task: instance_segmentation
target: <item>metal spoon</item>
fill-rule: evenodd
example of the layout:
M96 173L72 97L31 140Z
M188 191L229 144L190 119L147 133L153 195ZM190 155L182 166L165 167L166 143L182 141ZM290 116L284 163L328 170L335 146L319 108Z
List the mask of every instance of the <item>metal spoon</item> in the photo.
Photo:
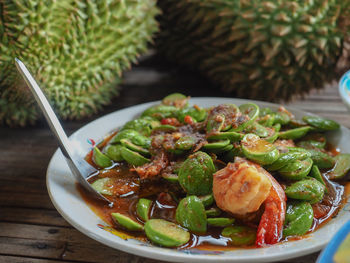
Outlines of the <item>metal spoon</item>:
M90 193L96 198L106 201L111 206L114 204L106 198L95 190L86 179L88 176L97 171L96 169L86 162L78 152L71 145L71 143L63 129L57 117L44 94L24 64L19 59L15 58L15 63L19 72L22 76L29 87L41 109L47 121L59 144L59 146L67 162L70 169L78 182Z

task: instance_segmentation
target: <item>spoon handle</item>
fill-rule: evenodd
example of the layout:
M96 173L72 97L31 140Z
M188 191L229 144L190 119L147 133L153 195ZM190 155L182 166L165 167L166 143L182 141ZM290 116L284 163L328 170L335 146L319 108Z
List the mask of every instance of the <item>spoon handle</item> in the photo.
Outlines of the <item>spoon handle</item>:
M39 86L26 67L23 62L16 58L15 59L15 63L17 68L21 74L25 81L29 87L41 109L47 121L59 144L61 150L73 174L78 181L86 189L93 194L98 198L108 202L111 204L111 202L103 196L94 190L85 178L97 170L85 161L71 148L71 144L57 117L49 103L46 97Z
M72 152L70 146L69 140L60 123L57 117L49 103L46 97L26 67L21 60L15 58L15 61L17 68L21 74L28 86L31 90L45 117L52 131L55 135L59 143L61 150L63 154L66 158L70 158Z

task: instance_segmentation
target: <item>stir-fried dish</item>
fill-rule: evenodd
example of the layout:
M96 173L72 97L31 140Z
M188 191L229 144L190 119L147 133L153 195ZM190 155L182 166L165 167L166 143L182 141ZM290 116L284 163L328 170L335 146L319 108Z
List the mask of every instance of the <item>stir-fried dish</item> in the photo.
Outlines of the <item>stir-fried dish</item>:
M129 121L117 131L108 136L87 155L87 160L100 170L88 179L96 190L115 203L113 208L105 204L99 204L104 219L112 224L116 228L146 239L159 246L184 248L207 244L232 247L243 246L262 247L302 236L315 230L321 223L334 216L345 198L342 182L346 181L350 168L350 154L339 152L327 142L325 133L340 129L339 124L334 121L314 116L305 116L299 121L282 106L276 112L269 108L261 108L252 103L239 105L225 104L205 109L195 105L189 107L189 98L177 92L164 98L161 104L153 106L144 111L139 118Z

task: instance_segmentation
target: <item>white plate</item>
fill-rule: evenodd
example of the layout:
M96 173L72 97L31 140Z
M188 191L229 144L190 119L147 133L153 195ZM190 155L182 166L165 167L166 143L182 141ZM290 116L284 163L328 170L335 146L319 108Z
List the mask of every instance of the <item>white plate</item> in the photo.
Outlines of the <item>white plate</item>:
M108 246L130 253L145 257L167 261L186 262L268 262L302 256L319 250L324 247L331 238L344 223L350 219L350 203L348 202L337 217L318 230L302 240L287 242L260 249L238 249L230 251L205 251L196 249L190 250L182 250L162 248L158 247L132 239L125 240L98 227L98 224L106 224L86 205L75 186L75 182L60 150L57 150L50 161L47 172L47 186L50 197L55 207L66 220L77 229L88 236ZM104 135L118 127L122 126L125 122L134 118L144 110L157 102L138 105L111 113L88 124L81 128L70 137L82 151L82 157L91 149L86 139L92 138L97 141L102 139ZM192 98L191 103L206 107L212 106L224 103L233 103L239 105L245 103L254 102L262 107L277 109L278 105L264 102L225 98ZM344 153L350 151L350 130L342 126L339 131L331 133L328 139ZM294 109L289 109L299 118L309 113Z

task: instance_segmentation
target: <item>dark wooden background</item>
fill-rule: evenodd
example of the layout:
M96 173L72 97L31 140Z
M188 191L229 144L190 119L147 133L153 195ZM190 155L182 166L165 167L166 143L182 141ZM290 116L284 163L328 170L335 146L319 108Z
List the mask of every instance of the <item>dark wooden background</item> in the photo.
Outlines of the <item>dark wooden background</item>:
M0 134L0 262L10 263L23 262L41 263L46 262L110 262L160 262L155 260L135 256L109 248L87 237L70 226L53 207L46 190L45 177L47 166L51 157L58 146L46 123L42 119L35 126L24 128L14 128L0 127ZM90 118L79 121L62 122L69 135L92 120L110 112L141 103L160 99L171 92L180 92L193 96L228 96L220 91L206 80L195 73L184 70L177 66L169 64L151 54L142 58L141 62L125 75L125 80L119 97L113 100L112 104L106 107L104 111ZM342 103L338 94L336 82L321 91L312 93L304 98L297 99L287 105L318 114L336 120L345 126L350 127L350 115ZM284 262L315 262L318 252L310 255L286 261Z

